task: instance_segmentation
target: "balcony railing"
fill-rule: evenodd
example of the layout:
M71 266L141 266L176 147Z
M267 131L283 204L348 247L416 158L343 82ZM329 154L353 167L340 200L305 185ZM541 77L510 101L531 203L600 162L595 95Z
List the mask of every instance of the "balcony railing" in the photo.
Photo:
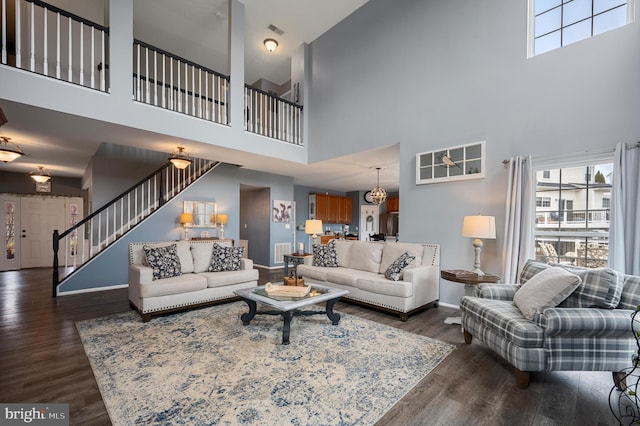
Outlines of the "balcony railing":
M153 46L138 40L134 40L134 65L133 88L134 100L222 124L229 124L228 109L229 77Z
M245 85L245 130L254 133L281 140L298 145L302 145L302 106L296 104L251 86Z
M2 64L11 66L97 90L108 91L109 83L101 65L107 60L106 49L108 42L109 29L103 26L38 0L1 0L1 60Z
M567 210L559 212L557 211L536 211L536 227L541 228L556 228L560 227L567 228L583 228L588 227L589 229L600 228L609 228L610 218L610 209L600 209L596 210Z

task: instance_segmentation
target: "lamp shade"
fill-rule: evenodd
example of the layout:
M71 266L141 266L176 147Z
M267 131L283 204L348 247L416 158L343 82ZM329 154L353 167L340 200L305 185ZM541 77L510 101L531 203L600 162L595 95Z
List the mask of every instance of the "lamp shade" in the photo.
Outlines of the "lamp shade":
M193 214L191 213L182 213L180 216L180 223L184 225L187 224L192 224L193 222Z
M265 39L264 42L263 41L265 47L268 52L272 52L275 51L278 46L278 42L276 40L269 38L267 39Z
M192 162L190 157L182 146L178 146L177 151L173 153L171 157L169 157L169 161L178 169L182 170L188 167Z
M228 218L227 214L224 214L222 213L217 215L216 222L223 225L228 223Z
M323 231L322 226L323 228L322 221L320 220L306 220L305 225L305 233L308 234L316 235L318 234L322 234Z
M488 216L476 215L474 216L465 216L463 222L462 235L465 237L485 239L496 239L495 216Z

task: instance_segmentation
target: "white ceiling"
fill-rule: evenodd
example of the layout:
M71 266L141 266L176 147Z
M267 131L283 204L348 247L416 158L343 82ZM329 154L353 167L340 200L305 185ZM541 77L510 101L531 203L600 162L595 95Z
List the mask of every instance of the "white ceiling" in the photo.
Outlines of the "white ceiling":
M81 177L89 161L101 143L126 140L130 146L153 150L166 149L168 153L181 141L158 134L0 100L0 105L9 122L0 128L0 135L9 137L21 146L28 155L11 163L0 163L0 171L27 173L42 165L54 176ZM309 43L369 0L245 0L245 48L247 81L265 78L280 84L289 80L291 52L304 41ZM214 159L243 166L249 169L292 176L295 184L340 191L370 190L376 183L376 167L381 167L380 184L389 191L397 191L399 181L399 147L395 145L308 165L295 163L203 144L194 145L193 141L183 141L193 156ZM192 52L213 51L226 55L226 40L227 0L192 0L180 2L173 0L135 0L134 5L135 37L191 59ZM261 43L266 37L276 38L280 44L274 55L267 53ZM266 29L270 23L285 31L285 35L279 36ZM214 46L206 41L212 37L225 46ZM199 61L204 65L220 70L220 65ZM200 46L193 40L204 40Z

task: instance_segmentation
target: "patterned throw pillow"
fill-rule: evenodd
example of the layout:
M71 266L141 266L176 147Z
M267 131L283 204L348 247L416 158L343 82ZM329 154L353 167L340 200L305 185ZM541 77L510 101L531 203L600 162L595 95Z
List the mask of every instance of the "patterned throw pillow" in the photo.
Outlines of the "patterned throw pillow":
M313 266L328 267L338 267L337 255L335 247L335 241L331 240L328 244L324 245L313 245Z
M143 247L147 264L153 269L153 280L173 277L182 275L180 260L178 256L176 243L171 245L162 247L152 247L145 245Z
M400 256L389 266L385 272L385 278L395 281L402 279L403 271L415 258L415 256L410 256L407 251Z
M208 270L211 272L232 271L237 271L241 269L241 260L244 253L244 247L224 247L214 243L210 265Z

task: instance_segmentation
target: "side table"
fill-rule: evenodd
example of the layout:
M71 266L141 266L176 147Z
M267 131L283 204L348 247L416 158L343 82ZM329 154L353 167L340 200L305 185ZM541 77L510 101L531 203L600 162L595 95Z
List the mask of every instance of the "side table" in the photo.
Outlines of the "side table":
M496 275L487 274L480 276L470 271L460 270L441 270L441 278L448 281L464 284L465 286L465 296L471 296L475 291L475 286L482 283L498 283L501 281L501 277ZM461 317L449 317L445 319L445 324L461 324Z
M284 276L287 277L289 276L289 263L293 264L294 271L296 269L298 264L304 263L305 257L314 255L311 253L304 253L301 255L291 253L293 254L287 254L283 255L284 267Z

